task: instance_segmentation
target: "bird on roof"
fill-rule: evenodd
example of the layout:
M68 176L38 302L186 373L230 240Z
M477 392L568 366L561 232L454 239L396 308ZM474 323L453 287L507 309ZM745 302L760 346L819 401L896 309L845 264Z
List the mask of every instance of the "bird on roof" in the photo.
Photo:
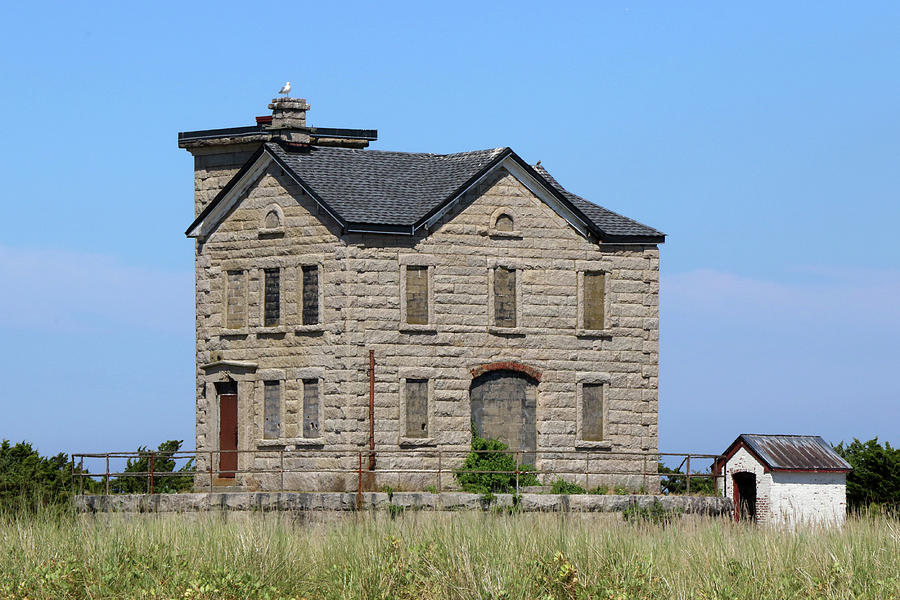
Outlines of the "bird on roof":
M279 94L282 94L286 96L290 93L291 89L291 85L289 81L287 81L285 85L280 89Z

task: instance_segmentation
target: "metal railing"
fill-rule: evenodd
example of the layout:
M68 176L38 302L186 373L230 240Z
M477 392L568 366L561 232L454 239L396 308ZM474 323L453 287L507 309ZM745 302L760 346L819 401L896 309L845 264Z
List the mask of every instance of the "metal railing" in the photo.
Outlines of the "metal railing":
M224 486L246 487L250 478L269 477L265 491L311 491L285 485L285 476L300 474L334 474L355 475L357 494L372 490L374 477L389 475L420 475L426 478L434 477L433 490L443 492L445 477L465 473L507 475L514 479L515 492L519 493L521 479L526 476L534 476L548 485L551 477L560 477L589 490L591 481L640 478L642 489L651 490L664 478L685 480L685 493L690 494L692 480L724 477L710 472L692 473L692 461L711 461L722 456L713 454L635 452L600 450L536 450L532 451L451 449L350 450L312 449L255 449L251 450L145 451L137 452L75 453L71 456L72 482L80 494L84 493L86 479L103 481L106 494L130 478L146 478L146 493L154 494L158 482L173 477L192 478L194 490L206 489L211 492ZM465 458L472 453L513 455L516 468L507 470L464 469ZM145 458L147 462L147 471L124 470L112 471L110 462ZM678 470L685 466L685 472L658 473L658 463L663 458L682 457ZM162 471L156 467L160 460L170 463L193 460L193 469ZM339 466L313 464L320 458L338 458ZM233 456L236 466L223 468L222 457ZM89 470L96 461L103 461L101 471L88 472L85 461ZM380 462L387 460L396 464L378 469L375 457ZM523 462L524 457L537 459L534 463ZM395 463L415 463L410 465L399 465Z

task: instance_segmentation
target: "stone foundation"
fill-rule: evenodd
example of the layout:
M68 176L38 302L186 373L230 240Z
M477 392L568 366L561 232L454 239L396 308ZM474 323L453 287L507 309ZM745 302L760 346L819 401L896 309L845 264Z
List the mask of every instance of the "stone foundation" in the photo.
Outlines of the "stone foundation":
M82 513L180 513L230 511L276 511L287 512L320 511L341 512L363 510L387 510L390 505L409 510L444 511L467 510L490 510L494 507L514 507L514 495L498 493L492 503L487 504L482 495L461 492L429 493L425 492L365 493L360 494L325 492L304 493L288 492L212 492L214 493L109 495L79 495L74 498L76 510ZM681 510L685 514L713 516L731 516L733 509L732 502L722 497L638 495L566 495L525 493L519 496L517 510L524 512L576 512L580 513L621 512L633 506L648 507L658 500L666 510Z

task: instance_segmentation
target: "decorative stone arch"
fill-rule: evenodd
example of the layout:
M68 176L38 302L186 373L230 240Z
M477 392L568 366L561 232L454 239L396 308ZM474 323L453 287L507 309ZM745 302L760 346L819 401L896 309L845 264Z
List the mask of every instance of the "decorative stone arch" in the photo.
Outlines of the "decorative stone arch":
M515 361L500 361L485 364L472 369L471 372L473 379L477 378L484 374L492 371L505 370L517 372L521 373L533 379L540 384L543 373L537 369Z
M260 235L267 235L283 233L284 229L284 215L283 210L280 205L276 203L272 203L265 207L261 214L259 226L259 231Z
M506 206L502 206L493 211L489 223L489 234L493 236L508 237L521 237L521 232L517 229L518 219L518 214L511 208Z

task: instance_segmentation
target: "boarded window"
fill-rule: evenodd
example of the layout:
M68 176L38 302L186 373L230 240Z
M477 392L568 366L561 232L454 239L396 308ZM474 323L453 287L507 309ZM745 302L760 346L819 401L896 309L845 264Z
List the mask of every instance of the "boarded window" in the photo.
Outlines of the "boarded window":
M302 267L302 325L313 325L319 323L319 268L315 265L307 265Z
M428 404L427 400L428 394L428 379L406 379L406 424L405 437L414 438L423 438L428 436Z
M605 273L601 272L584 272L583 295L583 320L585 329L600 330L604 328L605 281L606 277Z
M274 326L279 324L280 316L280 271L278 268L264 269L264 326Z
M246 322L246 287L244 271L228 271L227 275L226 296L226 328L236 329L244 327Z
M495 222L495 229L499 231L511 232L514 228L514 223L513 218L509 215L504 213L498 216Z
M281 385L280 381L264 381L264 438L269 439L276 439L281 437Z
M266 229L275 229L280 227L281 223L280 218L278 213L275 209L271 209L266 215L264 223Z
M320 409L319 379L303 379L303 438L317 438L321 437L319 417Z
M494 269L494 297L495 325L499 327L516 327L516 270L503 267L498 267Z
M412 324L428 324L428 268L425 266L406 266L406 307L407 323Z
M585 383L582 390L583 395L582 404L582 419L583 439L591 441L599 441L603 440L604 431L603 414L603 383L597 383L589 384Z

